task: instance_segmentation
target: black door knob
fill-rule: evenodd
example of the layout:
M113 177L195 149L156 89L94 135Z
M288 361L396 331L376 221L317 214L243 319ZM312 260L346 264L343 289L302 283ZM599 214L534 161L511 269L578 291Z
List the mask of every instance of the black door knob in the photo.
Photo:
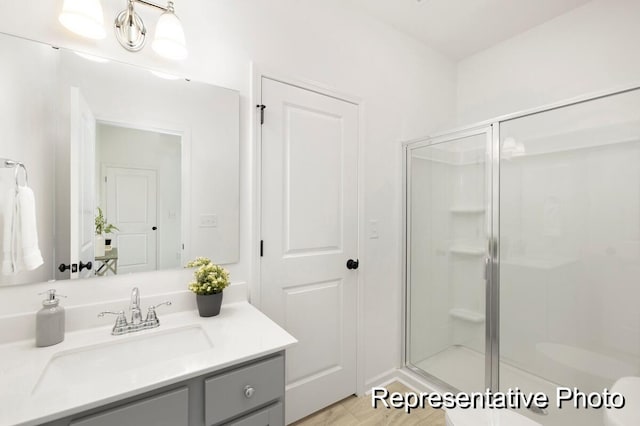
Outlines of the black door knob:
M152 229L152 230L156 231L158 229L157 226L153 226Z
M69 269L71 269L71 265L66 265L63 263L61 263L58 268L58 269L60 272L64 272Z
M84 263L81 261L80 261L79 265L79 269L81 273L83 269L91 270L92 268L92 262L90 261L86 263Z
M359 265L359 260L357 260L349 259L346 264L347 268L347 269L354 270L358 269Z

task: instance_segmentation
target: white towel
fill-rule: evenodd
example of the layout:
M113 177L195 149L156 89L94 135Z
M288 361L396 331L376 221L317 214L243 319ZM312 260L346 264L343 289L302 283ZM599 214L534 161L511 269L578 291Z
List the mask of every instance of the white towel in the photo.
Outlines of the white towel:
M4 213L3 252L2 271L3 275L13 275L23 271L29 271L35 269L43 264L43 260L38 243L35 203L35 198L32 190L26 186L18 186L17 190L12 188L7 197L7 203Z

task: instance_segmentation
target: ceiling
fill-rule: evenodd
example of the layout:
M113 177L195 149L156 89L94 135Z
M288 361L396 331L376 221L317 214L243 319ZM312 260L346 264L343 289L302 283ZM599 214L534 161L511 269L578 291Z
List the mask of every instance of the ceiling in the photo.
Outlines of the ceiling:
M492 46L590 1L591 0L349 0L357 7L400 30L413 36L455 60L460 60Z

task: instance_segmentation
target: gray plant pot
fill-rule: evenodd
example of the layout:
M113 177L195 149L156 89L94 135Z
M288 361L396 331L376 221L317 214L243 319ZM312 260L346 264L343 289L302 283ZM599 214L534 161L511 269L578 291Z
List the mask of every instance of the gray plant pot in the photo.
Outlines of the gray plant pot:
M201 317L210 317L218 315L220 313L221 305L223 298L223 292L209 295L196 295L197 304L199 313Z

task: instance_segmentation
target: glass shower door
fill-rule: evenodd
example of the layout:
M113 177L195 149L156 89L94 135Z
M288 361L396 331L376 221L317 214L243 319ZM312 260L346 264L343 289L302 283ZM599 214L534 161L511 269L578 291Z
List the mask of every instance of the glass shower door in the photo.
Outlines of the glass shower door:
M610 389L622 377L640 375L640 181L640 91L636 90L531 115L500 123L500 387L503 391L516 386L526 392L545 391L552 401L546 416L523 412L544 425L572 425L595 426L605 424L606 409L573 409L571 401L558 410L555 405L556 387L576 387L586 394Z
M481 391L485 389L485 371L486 299L485 263L488 258L488 237L491 233L490 199L491 191L491 127L453 135L407 147L407 271L407 314L406 359L409 367L427 375L444 385L465 391Z

